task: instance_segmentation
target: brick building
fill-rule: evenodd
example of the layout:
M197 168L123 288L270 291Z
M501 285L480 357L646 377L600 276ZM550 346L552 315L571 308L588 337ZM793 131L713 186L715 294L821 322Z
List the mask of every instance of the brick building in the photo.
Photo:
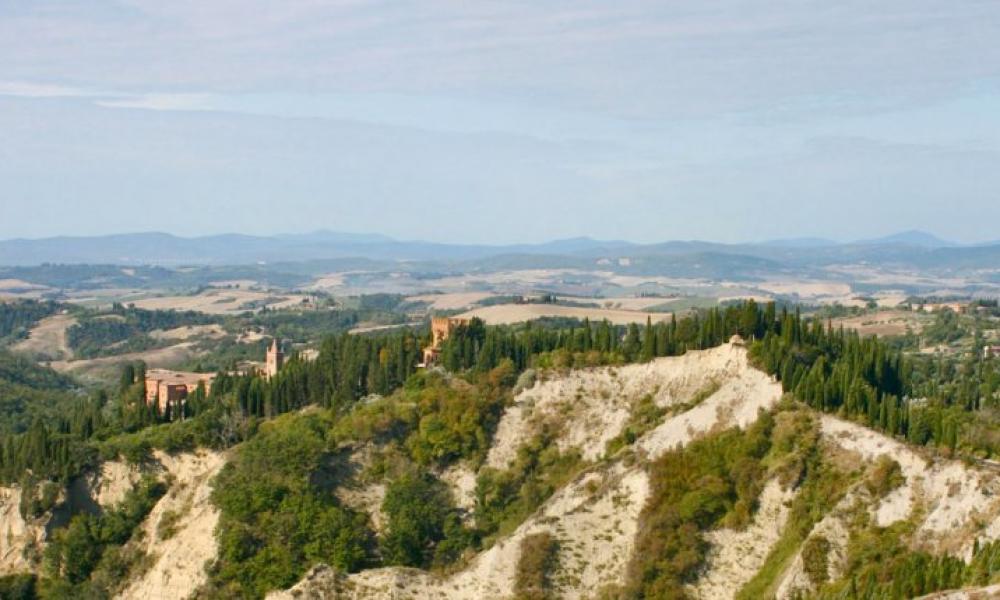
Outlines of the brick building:
M210 390L216 374L171 371L164 369L151 369L146 372L145 381L146 405L156 404L159 414L165 414L167 407L178 408L183 407L189 394L193 394L200 384L204 385L207 394Z
M265 367L265 375L269 380L276 375L282 367L284 362L284 354L277 339L274 339L267 352Z
M467 318L457 317L432 317L431 324L432 339L431 345L423 349L423 366L429 366L435 362L439 358L441 345L450 335L455 328L461 326L467 326L471 320Z

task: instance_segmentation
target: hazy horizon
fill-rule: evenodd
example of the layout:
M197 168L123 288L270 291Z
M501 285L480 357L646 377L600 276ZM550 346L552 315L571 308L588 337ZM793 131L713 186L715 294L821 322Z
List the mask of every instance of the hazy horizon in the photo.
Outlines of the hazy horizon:
M731 243L805 237L858 240L918 229L964 244L996 240L1000 200L1000 3L974 2L792 3L587 2L394 4L377 2L156 2L152 0L49 0L0 6L0 176L0 239L163 231L185 237L234 232L256 235L327 230L368 232L433 242L498 244L533 243L584 236L635 241L704 240Z
M242 236L268 238L320 235L352 236L372 238L383 238L387 241L406 243L434 243L446 245L474 245L493 246L532 245L579 240L590 240L596 242L621 242L630 244L643 245L672 242L738 245L750 245L789 242L847 244L880 241L898 236L914 235L931 237L944 244L965 245L990 244L1000 243L1000 238L969 240L947 238L925 230L888 231L881 235L862 238L836 239L824 237L804 236L768 238L749 238L740 240L726 241L707 238L671 238L644 240L624 238L603 238L585 234L567 237L554 237L524 241L468 242L449 240L430 240L412 236L393 236L377 231L346 231L321 228L301 231L278 231L267 233L252 233L237 231L219 231L195 235L159 230L110 232L106 234L0 238L0 242L24 240L31 241L64 238L94 238L124 236L166 235L182 239L193 239L232 236Z

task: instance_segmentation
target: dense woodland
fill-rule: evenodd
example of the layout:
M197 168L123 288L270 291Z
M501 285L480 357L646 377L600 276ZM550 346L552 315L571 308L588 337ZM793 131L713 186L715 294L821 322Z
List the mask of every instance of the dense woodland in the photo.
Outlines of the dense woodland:
M115 303L110 310L97 313L85 313L80 316L79 322L67 330L67 341L76 356L85 358L145 350L154 346L158 343L147 335L154 330L163 330L192 325L202 325L219 322L220 318L193 311L144 310Z
M719 345L735 333L750 341L753 359L765 370L780 378L786 390L816 409L840 414L917 443L991 456L1000 450L991 428L981 427L982 418L991 419L997 408L1000 377L996 361L908 358L877 338L864 338L792 312L750 302L653 325L614 327L606 322L563 327L535 323L517 327L486 327L478 320L457 329L442 347L442 364L448 371L484 373L509 360L516 373L531 367L562 368L641 361ZM165 423L182 415L156 415L142 402L141 375L132 371L117 390L92 394L22 436L5 436L0 471L8 482L30 466L49 476L76 472L76 467L64 468L59 457L77 444L166 445L175 450L201 443L215 447L242 439L257 421L313 404L344 413L359 399L372 394L386 395L402 386L415 371L426 336L405 329L388 334L364 336L343 334L326 338L315 361L290 360L279 376L269 382L252 374L237 376L221 372L210 395L195 395L187 405L184 423ZM22 365L12 371L45 373L50 382L27 387L34 390L64 389L67 383L49 370ZM0 383L24 384L6 377L0 369ZM7 430L27 429L23 419Z
M60 309L60 305L54 302L29 300L16 303L10 303L0 302L0 341L6 339L19 339L25 337L30 329L41 319L56 313Z
M61 375L50 369L39 366L33 361L23 356L0 349L0 436L24 432L35 420L46 421L56 417L76 400L81 397L81 393L72 379Z

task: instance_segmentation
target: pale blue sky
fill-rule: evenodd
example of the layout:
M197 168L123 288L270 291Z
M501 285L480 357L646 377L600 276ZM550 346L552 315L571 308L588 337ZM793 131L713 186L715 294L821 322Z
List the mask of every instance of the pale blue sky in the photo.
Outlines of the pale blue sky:
M962 242L1000 239L1000 1L709 1L421 2L206 0L0 0L0 238L158 230L190 236L231 231L261 234L331 229L454 242L522 242L583 235L644 241L695 238L728 241L807 236L856 239L919 227Z

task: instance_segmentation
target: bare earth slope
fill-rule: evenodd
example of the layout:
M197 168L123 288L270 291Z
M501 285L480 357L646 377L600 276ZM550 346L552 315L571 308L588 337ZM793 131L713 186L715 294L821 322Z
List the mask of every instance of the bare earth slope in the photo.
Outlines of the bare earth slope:
M225 463L224 455L216 452L200 451L176 456L157 453L156 458L170 477L171 485L169 491L156 505L143 523L140 548L152 558L151 566L118 596L123 599L140 599L157 600L189 597L206 579L204 566L217 555L214 531L220 513L210 501L212 480Z
M73 353L68 344L66 334L67 330L77 322L73 316L60 314L44 318L29 332L28 338L21 341L14 345L12 349L21 352L49 360L64 360L72 357Z
M21 516L19 508L23 490L18 486L0 487L0 576L29 571L34 568L45 538L45 529L48 519L26 519Z
M571 599L591 597L602 587L622 583L634 543L639 516L649 493L648 477L640 461L628 464L620 458L595 465L558 492L509 536L473 559L466 568L445 578L413 569L383 568L342 577L325 567L313 570L293 590L271 594L272 600L296 598L436 598L473 599L511 597L522 539L531 534L547 531L559 541L559 567L553 575L560 597ZM639 452L651 458L715 429L753 422L759 409L772 407L781 397L780 385L748 365L745 349L732 345L627 367L584 370L540 383L520 394L503 416L487 463L502 467L536 427L549 418L559 418L565 423L557 441L562 449L577 448L585 458L596 459L603 455L605 442L619 433L627 421L629 403L639 395L652 394L657 405L667 407L688 401L709 382L716 391L693 408L669 418L635 442ZM766 516L773 519L784 493L778 488ZM734 569L726 564L740 557L723 557L712 564L722 572ZM768 539L749 541L766 556ZM740 582L734 581L725 592L734 593ZM768 535L765 521L756 528Z
M21 514L20 507L23 491L18 484L7 487L0 487L0 576L10 574L36 570L44 550L48 527L53 518L52 514L46 513L37 518L26 518ZM76 505L96 510L109 508L120 502L141 476L139 471L119 461L105 462L98 471L85 474L71 482L70 486L60 492L59 502L70 501Z
M749 366L745 349L737 344L626 367L590 369L543 377L534 386L521 392L502 417L486 465L503 469L541 425L557 426L557 443L561 450L575 449L593 465L550 498L514 532L471 560L462 571L443 576L412 569L382 568L345 576L325 566L316 567L290 591L272 593L271 600L298 598L444 598L462 600L511 597L522 540L529 535L547 531L559 541L559 566L552 576L559 598L595 598L605 586L621 584L633 549L639 514L650 491L644 463L707 432L753 422L759 410L772 407L781 396L780 384ZM929 551L968 558L973 540L985 541L1000 538L1000 482L992 471L949 460L935 459L901 442L833 416L819 415L823 442L832 451L861 465L873 464L883 454L899 462L906 483L880 499L856 487L812 529L830 540L830 576L841 574L852 523L849 518L857 502L863 502L875 523L884 526L902 519L916 519L918 545ZM770 481L765 487L752 523L741 531L721 529L706 534L710 547L704 571L689 590L694 598L731 599L761 568L783 532L796 491ZM664 421L634 442L636 461L626 463L622 456L606 457L606 444L628 423L632 404L645 395L669 412ZM789 598L811 587L797 552L775 581L777 598ZM937 596L943 598L997 597L995 587Z
M865 503L875 524L884 527L905 519L913 520L916 530L913 537L918 547L934 554L949 554L966 560L970 558L975 539L983 543L1000 538L1000 479L995 471L970 466L959 461L931 457L903 443L859 425L824 414L821 418L822 434L826 442L839 450L855 455L860 464L872 464L881 456L887 456L899 463L906 482L882 499L873 500L858 490L851 492L815 526L811 535L822 535L831 542L831 577L842 572L851 523L850 510L857 502ZM809 591L811 586L803 570L801 556L797 555L780 580L777 596L783 599L794 597L796 591Z
M225 463L224 455L216 452L200 451L172 456L157 451L151 464L141 470L119 461L104 462L98 470L75 479L61 497L90 510L108 509L120 502L145 473L155 473L169 483L168 493L159 500L131 542L148 555L147 566L117 597L125 599L171 599L188 597L206 580L205 564L217 555L214 531L219 511L210 503L211 481ZM18 510L22 492L19 486L0 487L0 575L37 571L46 540L46 528L53 517L49 513L37 519L24 519Z

